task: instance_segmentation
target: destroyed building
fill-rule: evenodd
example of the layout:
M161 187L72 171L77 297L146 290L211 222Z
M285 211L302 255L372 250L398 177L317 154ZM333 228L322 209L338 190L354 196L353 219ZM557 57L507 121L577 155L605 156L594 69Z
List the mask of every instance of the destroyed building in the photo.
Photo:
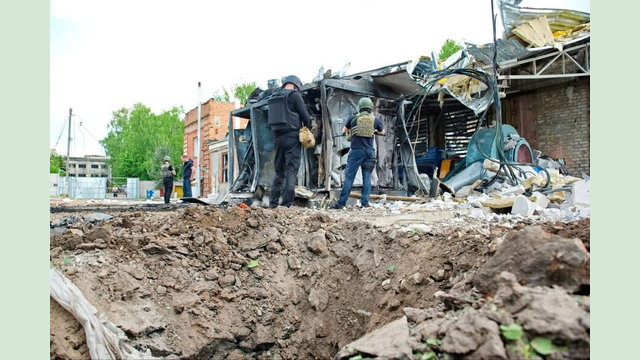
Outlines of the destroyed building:
M349 145L340 130L361 96L372 96L389 135L376 137L378 161L373 181L379 193L428 195L451 190L427 202L383 201L364 210L348 208L338 211L301 207L269 209L243 203L232 206L185 206L155 208L150 204L103 205L92 201L76 207L68 198L52 201L50 227L50 359L59 359L311 359L590 359L590 220L588 180L563 175L589 174L589 14L560 10L528 10L502 2L501 10L511 30L498 43L495 63L492 45L470 45L440 65L427 57L350 75L321 71L313 82L302 86L302 93L313 119L317 147L305 150L298 178L300 196L325 196L340 188ZM279 84L272 80L269 88L229 115L228 135L208 144L211 156L223 155L228 144L229 157L211 169L227 168L231 197L255 200L267 194L273 178L274 138L267 124L267 97ZM491 172L489 184L499 176L522 180L500 198L485 194L459 199L460 188L473 188ZM523 194L524 183L546 189L553 180L559 187L530 201ZM490 211L486 208L512 208L511 213ZM571 180L570 196L561 198ZM497 64L497 79L493 78L493 63Z
M477 142L493 142L500 133L501 153L509 151L511 163L537 166L540 159L551 159L563 172L578 176L589 173L589 79L590 29L589 14L576 11L520 8L517 1L507 1L500 4L505 30L505 38L497 40L496 62L497 80L493 76L494 43L477 46L471 43L439 66L431 57L386 66L368 71L342 76L332 75L330 70L317 75L313 82L304 85L301 90L311 116L316 143L315 148L305 149L298 177L298 184L317 193L327 193L341 187L349 146L341 131L344 121L355 112L358 99L363 96L372 97L376 106L375 114L383 120L387 135L375 138L377 162L372 178L375 193L433 196L437 193L438 179L445 180L464 168L459 160L466 157L466 164L470 163L469 151L481 159L489 155L470 147L475 133ZM228 175L231 195L263 194L268 191L273 181L274 137L267 124L268 108L266 96L278 83L274 80L262 96L254 96L245 107L232 111L229 118L229 163ZM231 120L234 116L250 120L246 129L237 129ZM507 150L509 141L516 143ZM359 186L359 174L354 185Z

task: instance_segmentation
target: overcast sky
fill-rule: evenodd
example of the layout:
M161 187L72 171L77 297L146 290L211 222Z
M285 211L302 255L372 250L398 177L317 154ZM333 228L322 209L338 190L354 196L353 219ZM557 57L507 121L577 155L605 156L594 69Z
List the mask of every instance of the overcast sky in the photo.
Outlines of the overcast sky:
M105 1L79 0L51 0L50 61L50 146L62 154L67 153L67 125L69 108L73 109L71 156L105 154L98 141L106 136L113 111L140 102L158 113L179 105L187 111L196 107L198 102L197 83L202 82L202 100L210 98L216 90L238 83L255 81L264 90L267 80L294 74L309 83L322 67L338 72L349 61L349 74L418 58L438 51L446 39L482 44L492 41L491 0L404 1L334 1L227 1L186 0L178 1L117 0ZM563 8L589 12L589 0L525 0L521 6Z

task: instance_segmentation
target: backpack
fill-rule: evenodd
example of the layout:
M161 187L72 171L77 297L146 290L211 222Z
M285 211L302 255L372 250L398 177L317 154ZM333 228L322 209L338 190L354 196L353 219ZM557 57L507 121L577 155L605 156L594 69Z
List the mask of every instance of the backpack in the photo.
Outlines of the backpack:
M293 90L282 90L274 93L268 100L268 123L272 131L298 130L300 126L299 114L289 109L289 97Z
M354 135L355 136L370 138L374 136L375 126L375 118L373 114L365 112L362 112L355 117L351 122L351 127L347 137L350 142Z

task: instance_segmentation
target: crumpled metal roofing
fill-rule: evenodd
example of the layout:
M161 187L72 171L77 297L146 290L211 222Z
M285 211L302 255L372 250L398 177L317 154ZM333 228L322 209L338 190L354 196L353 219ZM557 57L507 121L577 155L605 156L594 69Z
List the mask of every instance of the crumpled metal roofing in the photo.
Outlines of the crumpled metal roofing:
M513 29L523 23L541 16L546 16L552 32L570 30L581 24L590 22L590 14L579 11L564 9L532 8L518 6L522 0L500 0L499 4L504 28L506 33L510 35Z
M497 63L501 63L509 60L526 58L532 55L532 52L526 48L516 40L511 40L497 39ZM467 49L468 53L484 65L489 65L493 63L494 43L489 43L484 45L478 46L471 44Z

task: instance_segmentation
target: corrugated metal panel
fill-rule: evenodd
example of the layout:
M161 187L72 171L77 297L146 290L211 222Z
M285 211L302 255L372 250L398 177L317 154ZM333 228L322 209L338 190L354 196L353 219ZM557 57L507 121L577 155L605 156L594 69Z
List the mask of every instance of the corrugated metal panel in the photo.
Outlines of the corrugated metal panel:
M448 153L462 156L466 155L469 142L471 137L475 132L480 118L470 109L462 109L455 111L447 112L445 115L445 140L446 144L445 149Z
M528 50L516 40L509 40L497 39L497 62L500 63L510 60L527 58L537 53ZM489 65L493 63L493 54L494 50L493 43L489 43L479 47L471 45L467 50L475 59L485 65Z
M569 30L581 24L590 22L590 14L578 11L563 9L533 8L521 7L512 4L514 1L500 1L500 7L505 30L509 35L514 28L521 24L540 16L546 16L552 32L563 30ZM519 1L514 3L519 3Z
M387 86L394 90L403 95L408 95L416 93L422 89L422 86L416 83L415 81L407 71L404 67L402 69L392 72L379 75L372 75L373 82Z
M442 121L445 121L445 150L451 154L463 156L467 154L467 147L471 137L475 132L478 126L479 118L472 110L467 108L462 105L459 106L445 107ZM409 124L408 129L409 137L410 141L414 147L416 157L426 156L427 150L431 145L429 142L429 135L432 130L429 127L429 122L426 109L420 117Z

